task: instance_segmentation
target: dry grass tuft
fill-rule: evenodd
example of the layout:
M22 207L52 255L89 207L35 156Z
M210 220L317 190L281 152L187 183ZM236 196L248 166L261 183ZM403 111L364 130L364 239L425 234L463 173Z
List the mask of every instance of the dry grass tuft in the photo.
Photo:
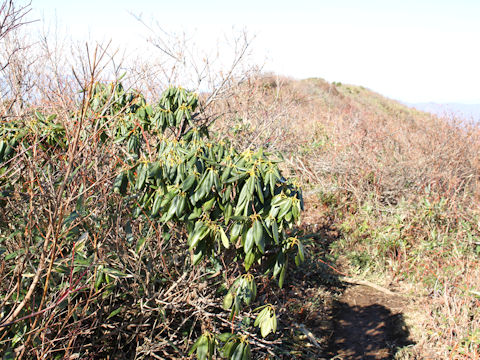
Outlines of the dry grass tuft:
M376 279L410 294L419 294L408 316L417 344L398 353L402 358L478 358L480 342L480 314L478 309L480 294L480 279L478 272L480 245L479 207L480 191L480 129L478 125L462 122L457 119L444 119L406 107L364 88L336 83L331 84L321 79L296 80L272 75L260 75L238 85L232 95L217 107L216 111L227 115L218 126L218 131L230 133L232 140L244 148L262 146L281 153L286 158L290 171L300 177L309 195L317 197L319 211L333 219L340 231L339 239L331 245L332 256L346 258L349 272Z

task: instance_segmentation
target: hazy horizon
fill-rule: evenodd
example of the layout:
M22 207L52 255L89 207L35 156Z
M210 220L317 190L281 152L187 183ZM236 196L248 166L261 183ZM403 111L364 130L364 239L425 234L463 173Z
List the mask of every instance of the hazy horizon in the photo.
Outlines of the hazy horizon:
M359 3L352 0L330 1L299 0L293 3L289 1L246 1L241 4L221 1L202 1L184 0L180 6L171 2L147 0L139 0L134 3L124 0L69 2L57 0L32 0L33 15L44 20L42 26L52 29L56 21L62 36L70 36L75 39L110 40L132 52L145 50L144 39L149 33L131 14L142 15L146 21L157 21L167 31L185 31L193 36L201 47L209 47L234 27L238 29L245 28L256 37L252 44L252 61L264 65L265 70L297 78L320 77L332 82L336 81L365 86L390 98L412 103L426 102L449 103L480 103L480 92L476 89L480 79L478 68L480 61L480 47L472 46L480 37L480 3L472 0L450 1L407 1L396 3L369 0Z
M449 118L456 117L466 121L480 122L480 104L473 104L451 103L444 103L427 102L423 103L405 103L407 106L415 108L415 109L431 113L435 115L442 116Z

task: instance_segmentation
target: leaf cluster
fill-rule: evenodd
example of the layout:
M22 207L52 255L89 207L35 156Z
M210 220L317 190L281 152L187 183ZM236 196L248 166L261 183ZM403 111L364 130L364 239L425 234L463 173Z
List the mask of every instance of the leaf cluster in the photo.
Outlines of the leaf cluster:
M65 298L73 295L90 297L82 288L89 287L99 303L119 294L119 286L135 285L137 294L150 292L137 276L151 273L144 269L153 265L147 251L154 230L166 243L188 251L188 255L172 253L161 260L166 272L182 255L191 273L213 265L217 266L226 259L229 264L223 271L238 274L229 287L227 277L223 284L215 283L218 293L227 288L222 307L230 312L231 321L244 309L258 302L256 280L260 276L270 276L277 279L281 288L284 282L290 254L294 254L297 265L305 259L301 240L291 236L291 230L299 221L303 203L301 190L294 182L284 178L273 155L260 150L239 152L226 140L210 138L205 121L200 117L198 96L182 88L169 87L156 104L147 104L143 96L136 91L124 89L120 83L106 84L97 83L93 88L86 107L71 115L69 123L78 125L80 143L78 147L65 122L59 121L55 114L47 116L35 110L30 118L8 123L0 128L0 177L4 195L9 187L17 191L29 186L31 208L38 208L36 226L20 225L20 232L12 233L11 225L1 223L0 236L9 244L0 254L13 275L16 262L24 256L33 272L42 270L47 253L51 261L52 274L45 278L44 295L59 293L49 311L60 305ZM191 349L199 359L211 358L215 354L231 359L250 359L251 347L246 335L239 328L228 336L205 330ZM91 233L107 234L120 223L126 234L125 247L131 247L137 263L127 263L112 249L102 249L96 240L92 244ZM38 157L39 150L44 156L36 171L56 180L46 185L39 181L31 181L21 171L14 159L21 157L26 161ZM268 304L258 315L255 324L263 337L278 329L274 306ZM101 160L87 161L89 154L78 152L77 157L72 157L72 173L65 170L64 160L68 151L79 151L93 141L91 148L104 154ZM120 298L129 298L125 293L112 303L103 321L111 321L122 315L125 306L118 302ZM19 295L12 301L5 298L7 308L12 309L35 283L19 282ZM13 240L31 231L35 240L28 248L15 248ZM18 220L32 212L25 206L12 209L11 216ZM45 206L35 194L45 194L45 187L56 193ZM108 181L88 184L87 177L103 172ZM154 274L154 289L161 289L166 273ZM49 227L55 230L56 239L50 246L44 230ZM48 225L52 214L60 214L60 225ZM111 186L101 203L94 190L105 193L104 184ZM13 206L14 199L12 191L6 200ZM43 255L30 255L43 246ZM96 301L87 300L85 310L90 306ZM205 328L216 328L206 320ZM66 205L56 207L58 199ZM42 301L31 306L43 306L43 297ZM73 196L63 188L76 192ZM86 169L80 163L89 163ZM101 255L106 250L109 256Z

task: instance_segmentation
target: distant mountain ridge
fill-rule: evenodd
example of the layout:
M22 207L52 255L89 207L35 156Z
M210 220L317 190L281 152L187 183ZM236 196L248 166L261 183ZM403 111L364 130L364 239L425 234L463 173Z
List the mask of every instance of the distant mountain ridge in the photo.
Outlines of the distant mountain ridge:
M453 116L458 117L467 121L471 121L480 122L480 104L473 104L451 103L440 103L429 102L425 103L405 103L406 105L422 111L429 112L436 115L449 117Z

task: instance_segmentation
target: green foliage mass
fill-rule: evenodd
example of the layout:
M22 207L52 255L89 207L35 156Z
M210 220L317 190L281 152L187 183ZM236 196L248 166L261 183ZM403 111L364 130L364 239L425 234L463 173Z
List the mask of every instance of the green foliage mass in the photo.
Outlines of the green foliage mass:
M242 271L226 291L223 301L223 308L230 311L230 321L246 307L260 305L255 323L263 337L277 330L275 308L270 304L258 304L256 277L265 275L276 278L282 288L291 253L297 264L305 259L301 240L289 234L299 220L303 204L301 191L295 183L282 177L276 160L263 150L239 152L225 140L209 137L207 125L198 111L198 96L184 89L172 87L166 90L156 104L147 104L143 96L136 91L126 91L121 84L106 84L96 83L79 112L70 115L69 122L80 128L78 139L81 144L90 144L106 155L91 165L91 169L103 166L112 172L109 177L113 182L102 206L103 215L98 214L99 197L94 194L86 199L87 184L82 183L77 190L76 203L63 206L65 211L55 244L43 247L46 254L54 246L53 275L41 281L47 295L64 286L70 270L69 289L63 298L88 296L81 288L72 290L72 275L85 276L83 287L90 287L100 293L103 300L117 295L120 286L136 281L132 273L143 274L145 269L138 271L126 265L116 268L85 240L91 232L101 235L121 217L116 213L120 207L130 215L122 226L126 233L127 244L140 260L144 259L143 251L152 233L141 232L148 224L155 225L165 241L184 242L189 253L186 259L192 269L220 263L219 259L244 266ZM37 111L31 117L2 124L0 131L0 183L3 197L12 204L15 194L30 186L29 193L40 194L42 185L30 182L15 160L23 156L26 160L38 158L37 151L47 156L36 165L48 177L54 179L54 190L77 181L86 170L75 166L68 178L62 177L68 153L77 151L73 129L68 130L54 115L46 116ZM35 254L27 265L29 272L35 273L42 262L40 255L46 230L20 222L28 216L28 206L19 206L0 220L0 255L12 274L18 261L27 253ZM213 334L206 329L190 350L200 359L211 358L215 354L231 359L250 359L251 351L248 336L234 333ZM0 300L5 300L2 318L17 306L31 284L30 277L21 283L19 295L9 300L2 291ZM6 324L17 343L22 343L31 323L22 321ZM34 250L14 247L12 242L24 237L23 232L32 232ZM121 306L109 313L107 320L121 315ZM45 212L39 199L30 198L40 208L39 217ZM47 226L49 217L45 215L38 223ZM58 199L65 201L70 195L64 191ZM141 236L134 239L132 225ZM112 252L111 259L116 258L118 263L125 263ZM72 260L61 253L74 253ZM18 316L29 316L25 308ZM89 156L78 151L77 157ZM14 223L19 232L11 230ZM217 284L217 290L222 294L221 286ZM16 176L15 167L21 172Z

